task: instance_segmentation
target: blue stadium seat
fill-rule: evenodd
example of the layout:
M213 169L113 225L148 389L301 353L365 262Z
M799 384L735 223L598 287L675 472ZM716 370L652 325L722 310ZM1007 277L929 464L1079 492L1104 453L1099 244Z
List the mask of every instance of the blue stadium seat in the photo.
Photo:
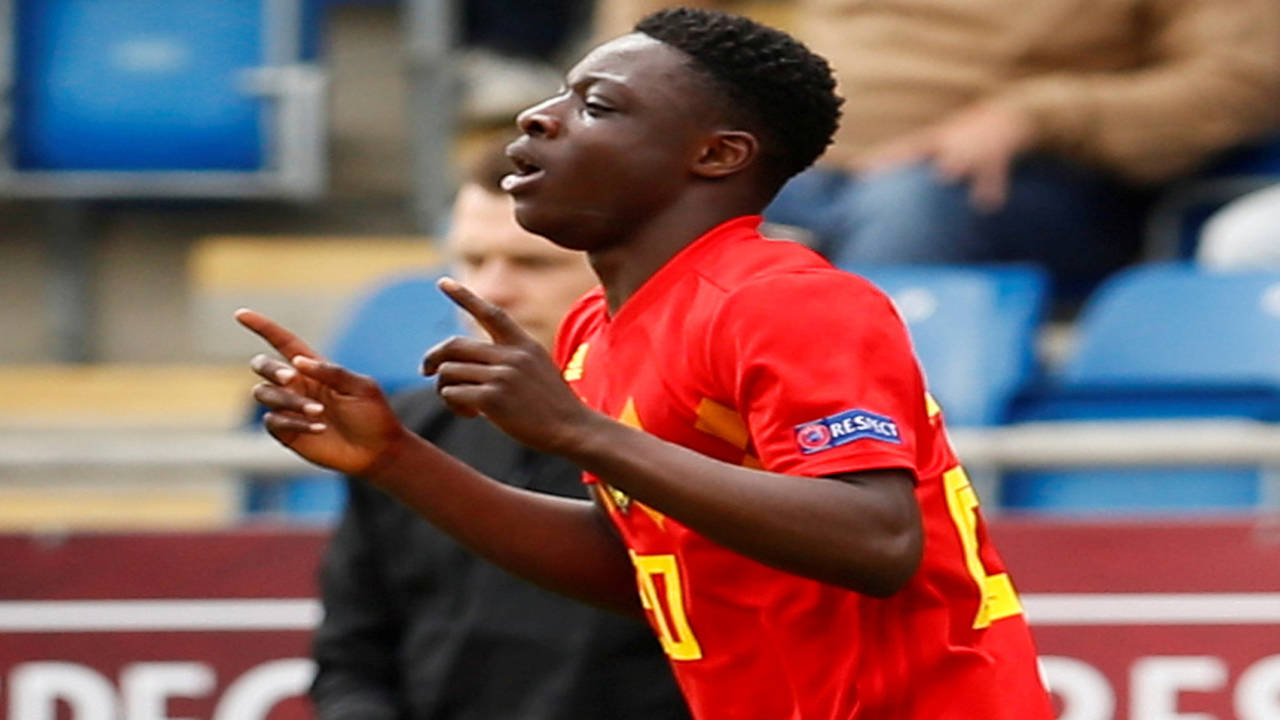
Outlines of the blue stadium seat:
M17 85L14 124L17 168L22 169L250 169L262 165L261 104L241 91L240 71L265 64L260 0L222 0L213 3L165 2L124 3L99 0L38 0L18 3Z
M1030 265L973 265L969 266L862 266L855 270L890 295L907 322L915 348L926 373L931 393L943 408L950 426L983 426L1005 422L1009 400L1036 374L1035 341L1048 297L1047 274Z
M456 307L436 286L437 275L410 274L388 278L378 283L359 300L330 345L329 355L334 361L375 378L388 394L432 383L418 372L423 353L437 342L451 335L463 333Z
M1076 353L1052 381L1016 399L1013 414L1017 421L1124 420L1237 418L1280 422L1280 272L1206 273L1187 263L1139 265L1108 280L1087 303L1078 321L1079 343ZM1143 468L1033 471L1008 474L1002 484L1002 502L1008 508L1063 512L1189 512L1245 510L1255 508L1261 499L1260 470L1252 467L1211 467L1203 468Z
M418 371L423 353L440 340L463 331L454 305L435 287L436 275L404 275L381 280L358 301L331 343L328 356L336 362L376 379L388 394L431 384ZM250 513L271 512L302 520L327 522L340 512L345 503L345 485L336 473L324 473L281 481L252 482L245 505Z
M12 16L0 18L0 43L13 47L13 78L0 77L13 87L8 102L11 177L7 177L5 189L19 195L86 196L260 196L317 193L323 176L323 82L318 68L304 64L318 48L319 12L306 0L220 0L213 2L158 0L14 0ZM214 172L226 174L211 184Z

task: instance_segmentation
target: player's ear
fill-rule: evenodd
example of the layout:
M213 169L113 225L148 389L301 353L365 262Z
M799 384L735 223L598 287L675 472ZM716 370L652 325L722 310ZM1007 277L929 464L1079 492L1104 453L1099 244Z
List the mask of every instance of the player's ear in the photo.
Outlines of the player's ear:
M710 135L702 146L693 166L693 172L700 177L711 178L722 178L738 172L749 166L759 152L759 141L754 135L748 132L736 130L720 130Z

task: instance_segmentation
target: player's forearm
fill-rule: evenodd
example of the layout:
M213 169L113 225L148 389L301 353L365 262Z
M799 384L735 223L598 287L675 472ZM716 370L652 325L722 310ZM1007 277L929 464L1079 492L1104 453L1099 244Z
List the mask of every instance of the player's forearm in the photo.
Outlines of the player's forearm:
M598 606L633 615L642 614L634 584L634 571L618 538L612 533L603 514L589 501L564 498L512 487L487 477L426 441L413 436L401 445L394 458L366 477L396 497L403 503L468 548L505 569L552 590Z
M877 596L892 594L908 580L918 566L922 543L919 513L908 472L891 470L856 473L845 479L802 477L755 470L724 463L601 417L576 436L573 445L561 451L571 460L627 494L729 548L777 568Z

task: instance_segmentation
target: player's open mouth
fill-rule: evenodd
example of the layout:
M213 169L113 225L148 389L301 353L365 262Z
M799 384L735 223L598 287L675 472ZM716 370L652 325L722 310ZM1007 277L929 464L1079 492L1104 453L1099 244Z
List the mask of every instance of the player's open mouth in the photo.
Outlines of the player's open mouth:
M509 155L510 159L515 167L515 172L507 175L502 179L501 184L504 191L510 193L522 188L535 181L544 174L543 169L526 159L515 155Z

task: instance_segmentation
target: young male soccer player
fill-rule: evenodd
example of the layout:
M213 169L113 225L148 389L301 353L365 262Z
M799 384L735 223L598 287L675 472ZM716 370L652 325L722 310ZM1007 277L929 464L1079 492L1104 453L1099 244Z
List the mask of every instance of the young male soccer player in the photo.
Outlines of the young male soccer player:
M555 364L504 313L453 281L441 289L477 318L493 342L454 337L429 351L423 364L447 404L463 415L481 414L525 445L565 456L583 469L604 513L586 503L531 495L484 477L401 428L371 381L322 360L294 335L249 310L237 316L292 362L254 357L269 432L305 458L367 478L493 561L568 595L649 617L696 717L808 720L973 718L1035 720L1052 717L1014 588L986 536L974 494L948 444L940 411L929 398L901 322L882 293L797 245L760 238L758 213L785 179L810 164L830 141L839 106L827 64L786 35L735 16L679 9L648 16L634 32L598 47L569 72L563 92L520 114L523 137L508 149L518 170L505 181L521 224L563 246L586 251L603 287L582 298L561 327Z

